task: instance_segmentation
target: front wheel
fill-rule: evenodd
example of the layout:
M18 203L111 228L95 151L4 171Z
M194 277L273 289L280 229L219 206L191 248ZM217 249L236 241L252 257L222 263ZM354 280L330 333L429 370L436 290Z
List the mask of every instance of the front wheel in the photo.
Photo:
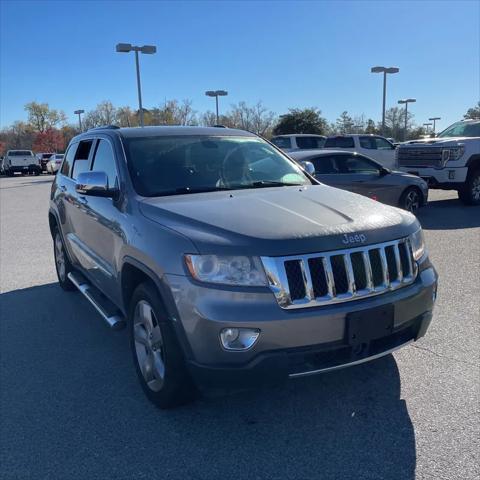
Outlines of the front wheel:
M135 367L143 390L150 401L160 408L164 409L171 408L187 403L194 399L195 389L187 371L181 349L172 326L166 317L162 303L155 287L149 283L143 283L136 288L130 305L129 320L131 346Z
M467 205L474 205L472 206L480 205L480 169L479 169L468 175L467 180L464 186L458 191L459 197L462 202Z
M423 202L423 195L418 188L414 187L408 187L403 193L400 199L399 203L400 207L414 214L416 214Z

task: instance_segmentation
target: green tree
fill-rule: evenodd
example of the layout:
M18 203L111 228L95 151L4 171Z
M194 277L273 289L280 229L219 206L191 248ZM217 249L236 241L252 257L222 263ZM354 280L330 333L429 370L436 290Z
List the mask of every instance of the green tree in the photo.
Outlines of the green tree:
M299 134L303 133L318 134L327 134L329 129L327 120L321 116L321 110L314 107L301 110L302 109L289 109L289 112L280 116L277 124L273 130L273 134L277 135L284 134Z
M349 116L347 111L343 111L340 116L336 121L336 129L337 133L341 134L345 134L352 133L354 124L354 122L351 116Z
M464 119L480 119L480 100L475 107L469 108L464 116Z
M29 102L31 103L26 104L24 108L28 115L28 122L35 131L42 133L50 129L54 128L60 124L65 123L66 119L66 116L64 112L60 110L50 109L48 103Z
M376 134L378 133L378 129L376 127L374 120L370 119L368 119L364 130L366 134Z

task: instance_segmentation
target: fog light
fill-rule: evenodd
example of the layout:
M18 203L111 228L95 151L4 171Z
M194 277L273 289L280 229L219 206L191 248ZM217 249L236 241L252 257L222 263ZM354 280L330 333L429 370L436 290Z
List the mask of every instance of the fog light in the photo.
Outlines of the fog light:
M259 329L241 328L224 328L220 333L220 339L223 347L228 350L247 350L253 346L259 337L260 331Z
M448 177L450 180L455 179L455 170L449 170L448 173Z

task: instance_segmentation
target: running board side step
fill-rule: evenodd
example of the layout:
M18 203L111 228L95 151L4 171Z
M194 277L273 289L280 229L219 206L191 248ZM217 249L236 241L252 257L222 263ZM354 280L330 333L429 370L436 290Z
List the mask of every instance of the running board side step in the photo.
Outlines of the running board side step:
M126 324L125 320L123 317L109 300L95 287L86 280L84 276L76 272L69 272L67 276L68 278L74 285L94 307L109 327L113 330L119 330L124 328Z

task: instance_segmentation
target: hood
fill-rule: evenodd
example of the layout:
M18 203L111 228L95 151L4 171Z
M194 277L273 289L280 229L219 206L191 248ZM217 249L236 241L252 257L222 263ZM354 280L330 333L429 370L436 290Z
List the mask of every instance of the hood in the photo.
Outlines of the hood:
M174 230L189 238L201 253L260 255L278 256L325 251L377 243L403 237L416 230L419 224L414 216L401 210L352 193L323 185L314 185L303 187L281 187L192 194L144 199L140 203L140 210L145 217L166 227ZM347 234L362 234L352 238Z
M400 145L402 147L412 145L416 145L421 144L426 146L431 145L441 146L445 144L447 146L451 144L455 144L460 143L466 140L469 140L473 137L445 137L443 138L432 138L418 139L412 140L405 142Z

